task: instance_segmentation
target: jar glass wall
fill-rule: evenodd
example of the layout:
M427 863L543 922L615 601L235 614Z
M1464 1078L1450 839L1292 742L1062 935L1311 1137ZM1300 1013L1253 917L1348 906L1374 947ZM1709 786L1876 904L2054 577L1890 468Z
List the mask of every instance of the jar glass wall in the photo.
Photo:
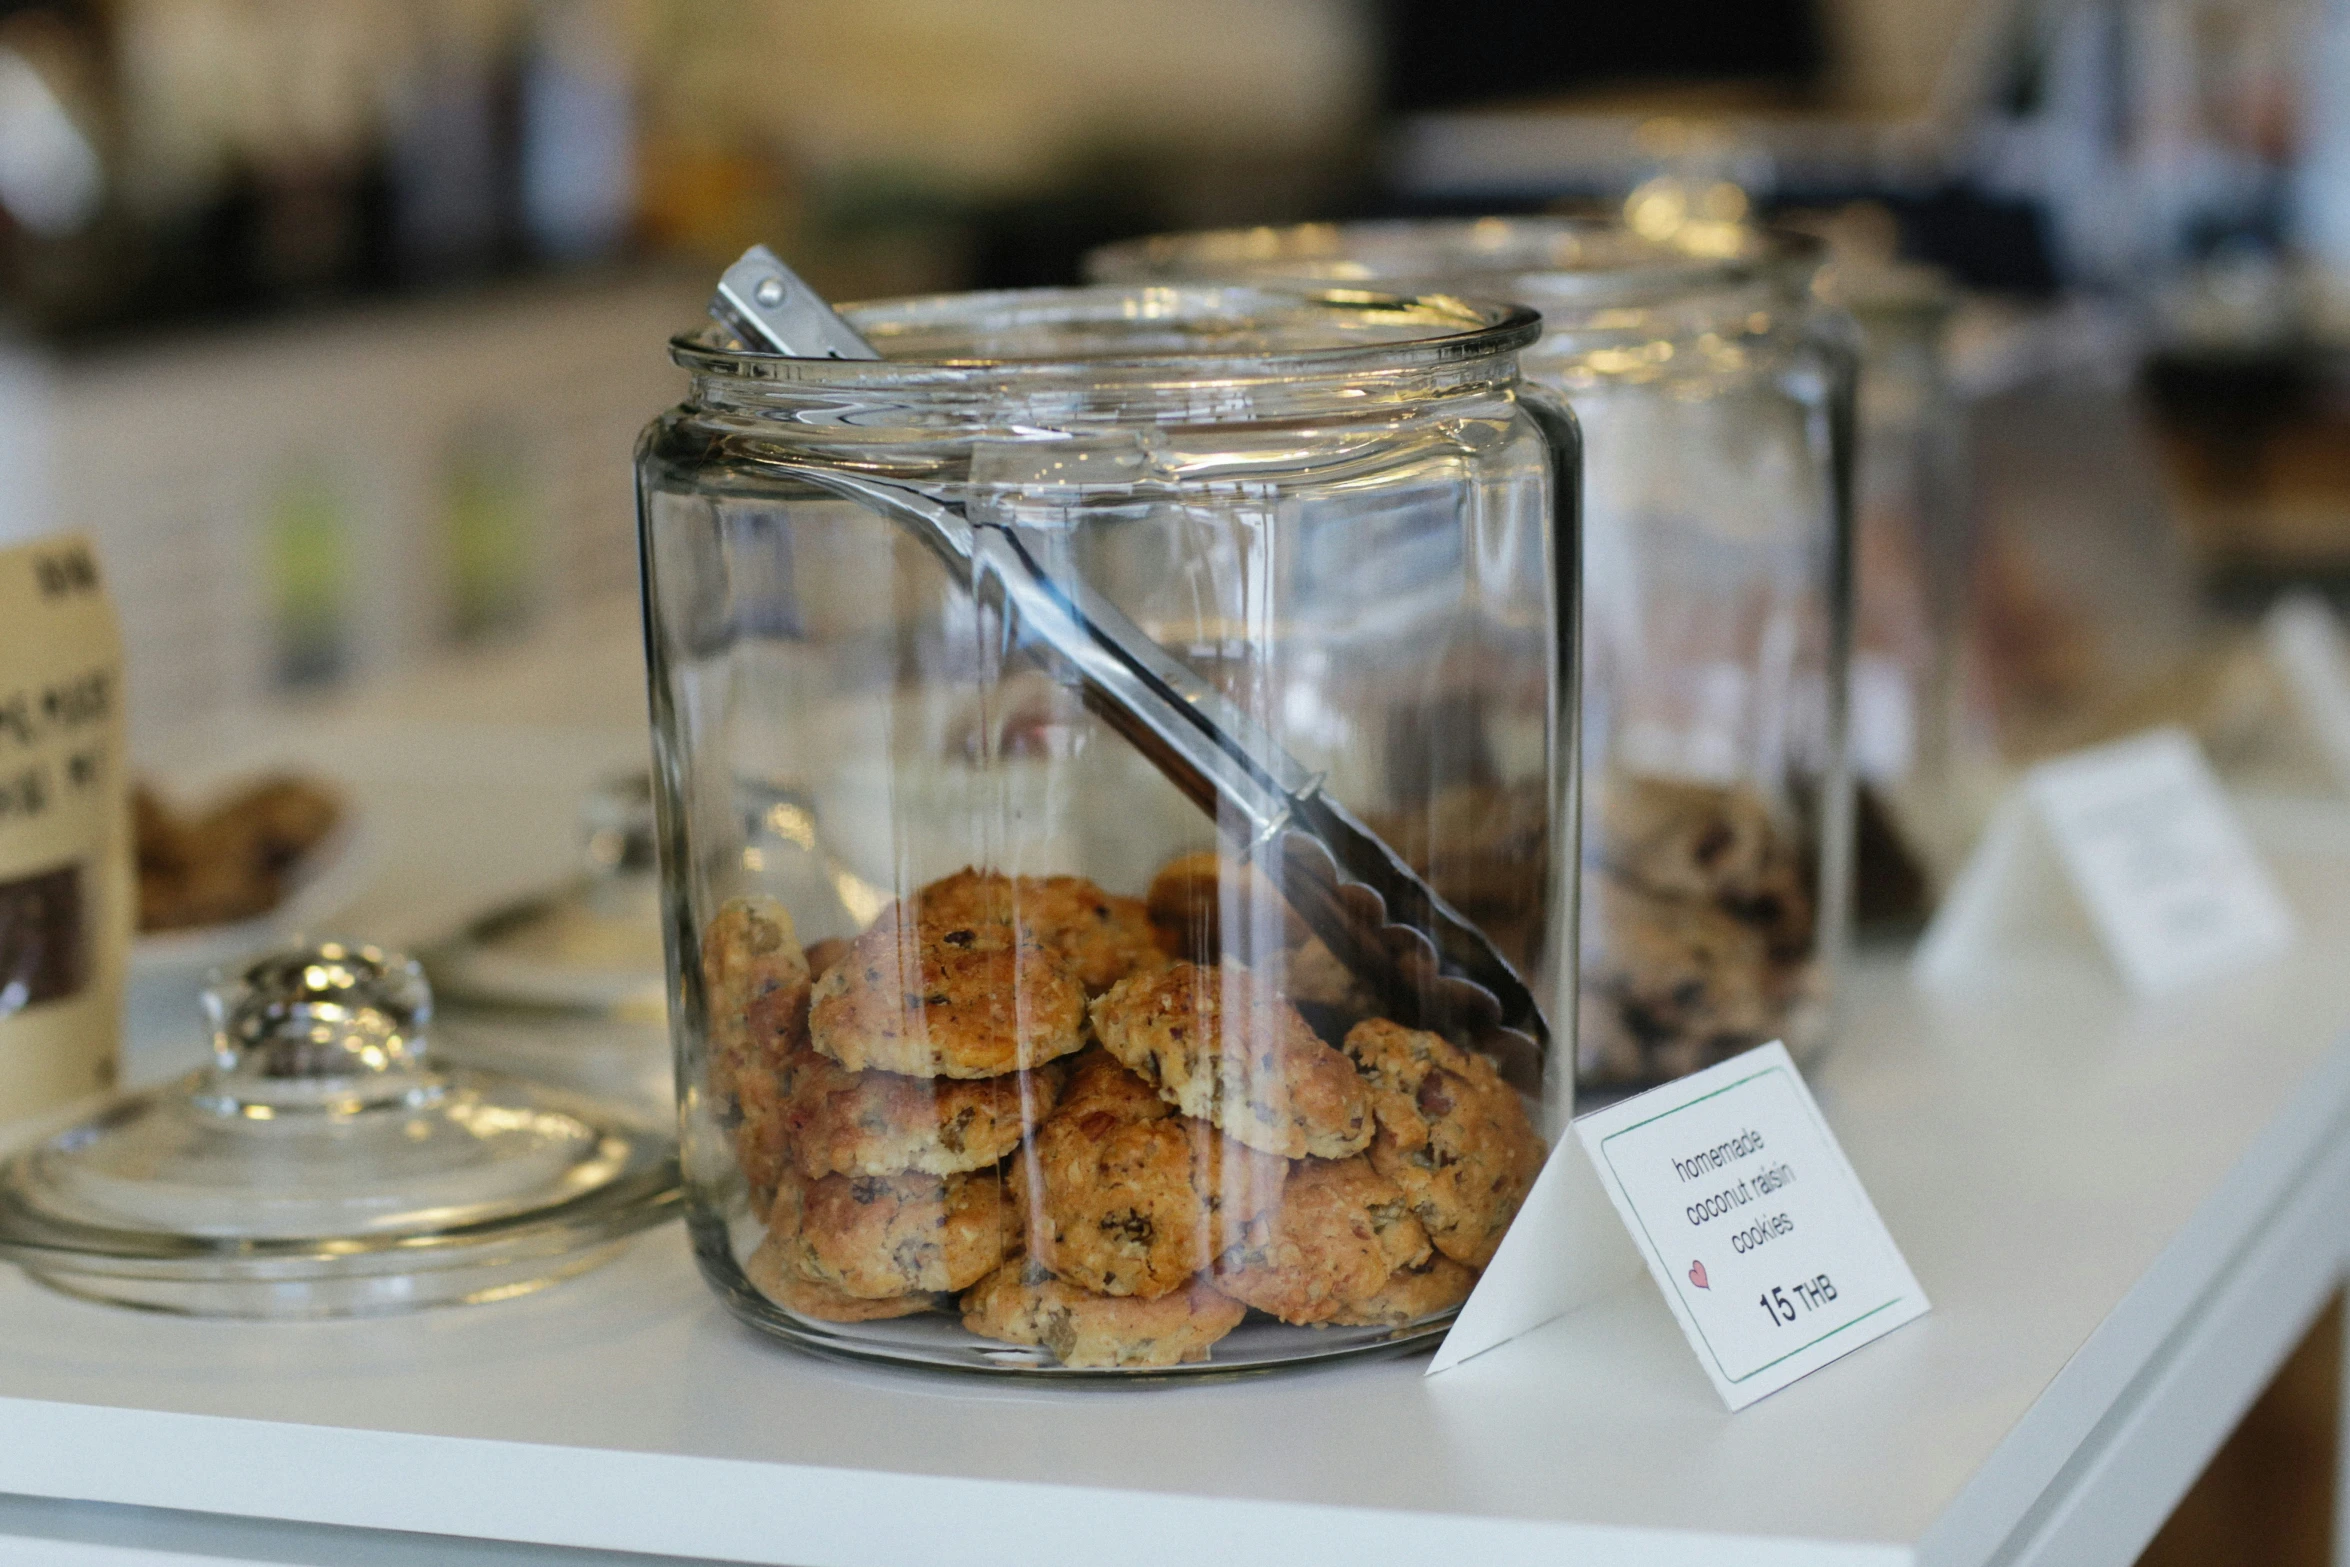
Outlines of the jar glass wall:
M1609 1094L1672 1079L1776 1037L1803 1059L1826 1041L1833 966L1845 940L1853 819L1846 743L1852 590L1851 500L1853 347L1849 321L1813 298L1821 250L1802 236L1709 227L1698 250L1650 241L1618 225L1563 218L1336 224L1164 236L1098 251L1092 272L1113 280L1237 278L1447 289L1530 304L1544 315L1545 337L1523 357L1527 376L1564 394L1584 427L1583 856L1578 1073L1584 1089Z
M1526 976L1565 1038L1572 1009L1573 811L1575 530L1553 522L1575 491L1572 418L1520 394L1514 356L1537 332L1530 313L1443 300L1314 298L1243 288L1111 288L902 300L847 311L883 361L801 361L728 350L714 333L676 343L693 394L648 431L638 456L648 644L684 1155L701 1266L739 1316L809 1347L965 1368L1061 1373L1230 1369L1387 1348L1438 1331L1491 1256L1568 1110L1568 1074L1401 1026L1293 910L1279 862L1169 781L1008 598L854 486L940 500L1027 550L1051 580L1101 594L1403 854L1446 868L1460 908Z
M1963 858L1969 809L1959 795L1958 662L1961 612L1976 571L1977 553L1965 471L1966 415L1948 380L1941 342L1957 297L1939 275L1918 266L1839 262L1832 292L1853 313L1861 332L1863 363L1859 397L1851 743L1857 794L1855 921L1860 932L1912 932L1922 924Z

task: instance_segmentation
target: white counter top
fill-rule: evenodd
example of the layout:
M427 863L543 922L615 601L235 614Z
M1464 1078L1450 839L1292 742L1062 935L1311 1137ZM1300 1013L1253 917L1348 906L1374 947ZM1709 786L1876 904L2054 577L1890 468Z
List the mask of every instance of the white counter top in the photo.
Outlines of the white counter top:
M0 1491L354 1526L816 1567L969 1564L1406 1562L2087 1564L2130 1561L2341 1276L2350 1225L2350 811L2272 804L2251 815L2306 927L2293 957L2155 1007L2133 1007L2088 959L2056 957L1960 1004L1928 1000L1890 957L1857 966L1842 1047L1812 1075L1825 1111L1932 1299L1933 1314L1735 1417L1723 1412L1647 1279L1434 1380L1417 1357L1207 1385L1069 1389L850 1366L802 1356L736 1325L701 1285L672 1226L587 1278L520 1300L391 1320L295 1325L178 1321L80 1303L0 1272ZM531 796L497 760L538 757L527 791L556 783L546 759L571 745L402 721L467 788L473 831Z

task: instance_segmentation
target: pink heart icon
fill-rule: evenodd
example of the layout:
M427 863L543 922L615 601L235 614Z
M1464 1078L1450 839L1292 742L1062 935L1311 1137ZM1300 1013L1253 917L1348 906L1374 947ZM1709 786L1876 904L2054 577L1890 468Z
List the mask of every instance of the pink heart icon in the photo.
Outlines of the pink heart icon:
M1706 1270L1701 1261L1693 1261L1688 1271L1689 1277L1694 1285L1701 1289L1709 1289L1710 1287Z

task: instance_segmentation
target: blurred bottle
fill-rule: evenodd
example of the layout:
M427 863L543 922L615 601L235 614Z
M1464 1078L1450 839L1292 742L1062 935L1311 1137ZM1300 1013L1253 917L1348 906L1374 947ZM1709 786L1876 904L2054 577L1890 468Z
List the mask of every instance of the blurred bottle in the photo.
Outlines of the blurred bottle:
M2316 264L2317 312L2323 334L2335 343L2350 343L2350 0L2324 0L2313 47L2308 54L2303 152L2296 185L2296 234Z
M107 100L111 75L101 19L88 3L0 6L0 308L35 323L56 310L51 301L79 299L96 287L94 262L103 252L106 238L97 230L108 192L103 154L111 132Z
M395 270L402 282L429 282L478 275L497 266L511 249L514 85L513 50L505 27L492 17L461 26L445 14L422 13L392 71L386 157Z
M2319 8L2342 9L2338 0L2042 0L2020 13L2005 106L1975 137L1977 172L1992 190L2036 200L2048 214L2065 280L2136 294L2192 274L2214 258L2237 273L2239 294L2246 255L2282 260L2288 204L2308 131L2342 95L2350 76L2310 68Z
M760 21L757 0L673 0L654 10L642 40L644 81L640 140L640 217L648 243L704 261L729 261L750 243L765 242L796 256L795 238L802 225L802 194L796 168L770 129L759 103L776 91L771 60L743 47L742 41ZM827 286L820 267L808 275L821 288Z
M624 20L611 0L542 0L534 7L532 34L521 77L520 203L523 222L536 255L558 262L590 261L615 253L627 239L636 206L634 85Z

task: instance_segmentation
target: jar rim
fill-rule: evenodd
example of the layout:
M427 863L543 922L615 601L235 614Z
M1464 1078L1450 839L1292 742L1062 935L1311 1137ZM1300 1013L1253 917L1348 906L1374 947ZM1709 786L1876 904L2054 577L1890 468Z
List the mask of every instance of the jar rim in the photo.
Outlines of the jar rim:
M1728 250L1694 248L1644 236L1614 218L1538 215L1325 222L1157 234L1102 246L1085 259L1088 277L1126 281L1231 278L1259 284L1282 279L1302 285L1390 286L1407 289L1461 287L1472 293L1581 307L1600 307L1733 287L1775 276L1808 275L1826 261L1826 245L1816 236L1766 225L1707 226L1708 237L1732 242Z
M715 324L671 338L670 358L699 377L849 388L984 381L992 385L1088 380L1199 382L1310 378L1357 373L1421 370L1513 354L1541 337L1541 317L1529 307L1438 292L1389 293L1271 281L1147 282L906 296L841 305L839 311L883 352L881 360L801 358L738 348ZM1055 331L1078 350L1043 354L934 351L959 333L981 345L1026 334L1049 338ZM1088 332L1097 335L1099 347L1084 348Z

